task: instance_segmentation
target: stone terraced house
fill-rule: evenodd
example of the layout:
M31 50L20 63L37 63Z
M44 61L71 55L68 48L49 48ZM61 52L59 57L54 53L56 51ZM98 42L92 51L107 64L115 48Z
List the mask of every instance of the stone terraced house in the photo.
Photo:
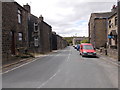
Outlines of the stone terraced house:
M28 11L17 3L18 2L2 2L2 55L3 61L8 61L14 58L14 56L20 54L25 53L28 46L28 21L27 23L28 15Z
M52 27L48 24L45 22L44 23L44 19L41 14L39 18L38 17L33 15L30 10L31 10L29 5L28 4L23 6L29 11L28 18L28 38L29 36L28 40L29 38L28 42L29 41L28 45L29 47L29 51L32 53L40 53L44 54L52 51Z
M10 61L16 60L18 56L22 56L23 55L32 53L45 54L50 52L53 50L62 49L67 46L67 42L60 36L56 34L55 33L53 38L52 28L50 25L45 22L41 14L40 17L34 16L36 15L31 14L31 7L27 4L23 6L23 7L16 2L2 2L2 57L3 63Z

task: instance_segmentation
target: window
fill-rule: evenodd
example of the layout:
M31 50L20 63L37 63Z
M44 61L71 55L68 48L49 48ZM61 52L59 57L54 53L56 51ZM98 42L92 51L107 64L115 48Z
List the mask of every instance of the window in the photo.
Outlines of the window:
M20 23L21 25L22 21L22 15L21 10L18 9L18 23Z
M23 40L23 33L19 32L18 35L18 40L21 41Z
M34 38L34 46L37 47L39 46L38 42L38 38Z
M38 24L36 23L34 23L34 31L38 31Z
M92 45L85 45L84 44L83 49L89 50L92 50L93 49Z
M117 24L117 17L115 17L115 27Z
M109 28L111 28L111 19L109 22Z

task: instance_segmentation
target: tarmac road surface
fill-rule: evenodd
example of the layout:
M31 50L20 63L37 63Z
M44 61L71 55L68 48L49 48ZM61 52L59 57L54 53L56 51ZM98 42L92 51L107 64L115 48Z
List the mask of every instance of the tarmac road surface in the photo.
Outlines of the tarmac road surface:
M66 48L58 51L48 55L33 62L25 65L21 67L9 72L2 75L2 84L3 88L118 88L118 68L117 66L100 59L100 58L83 57L79 55L79 52L77 51L72 47L68 47Z

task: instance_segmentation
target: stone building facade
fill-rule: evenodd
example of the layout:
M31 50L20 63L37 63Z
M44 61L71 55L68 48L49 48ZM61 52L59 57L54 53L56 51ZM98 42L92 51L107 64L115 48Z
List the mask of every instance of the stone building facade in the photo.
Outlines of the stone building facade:
M94 48L98 48L106 46L107 40L107 23L108 17L113 13L109 12L106 12L108 13L92 13L89 21L89 39L90 43L92 43L94 47Z
M73 38L72 43L73 41L73 45L77 45L79 42L79 45L81 41L84 40L88 40L88 37L75 37L77 38Z
M63 38L58 35L54 34L52 34L52 27L44 21L44 19L41 14L41 16L39 18L31 14L31 7L27 4L23 6L23 7L16 2L2 2L2 22L1 21L0 23L2 23L2 56L3 63L12 60L16 60L16 56L28 55L28 53L40 53L44 54L50 52L54 49L56 50L58 49L62 49L66 46L66 42L63 39ZM53 49L53 45L55 46Z
M30 53L38 53L36 52L40 53L41 49L39 48L40 46L40 41L39 43L40 37L40 31L38 27L38 18L35 16L31 14L30 14L28 22L28 35L29 39L28 37L29 44L28 42L29 48L30 49L28 49Z
M117 17L118 19L117 12L117 6L114 5L112 9L113 14L108 18L108 34L107 32L108 38L108 42L107 40L108 46L107 48L108 56L110 56L116 59L117 61L118 57L118 21Z
M62 49L66 48L68 46L68 42L64 39L62 37Z
M114 5L112 9L111 8L111 12L101 13L95 13L91 14L91 16L89 22L89 38L90 42L95 46L93 47L100 49L100 53L106 55L107 55L116 59L117 61L118 55L118 49L117 51L118 42L117 37L118 37L117 22L118 24L117 19L117 6Z
M0 60L2 60L2 2L0 2L0 14L1 12L0 17ZM0 68L2 66L2 62L0 62Z
M31 15L31 10L29 5L27 4L28 5L24 5L24 9L25 7L27 11L28 9L29 14L28 15L28 30L29 44L29 51L33 53L47 53L52 51L52 27L45 22L44 21L44 17L43 19L42 14L39 18L37 17L32 14Z
M58 35L57 36L57 47L58 51L60 49L62 49L62 37Z
M65 48L68 44L66 40L64 39L62 39L64 38L58 35L57 36L57 49L61 49Z
M57 50L57 34L54 32L52 32L52 50Z
M28 29L28 24L27 26L28 22L27 23L28 15L28 11L21 6L16 2L2 2L2 55L3 61L7 61L13 59L13 56L16 55L20 54L25 53L26 50L28 46L27 47L28 43L28 35L27 37L28 33L27 31Z
M52 50L57 50L62 49L68 46L68 44L66 40L60 36L58 35L54 32L52 34Z
M41 40L40 38L41 46L41 50L42 48L41 53L47 53L52 51L52 27L45 22L43 21L43 17L39 17L40 23L39 21L40 26L39 24L40 28L39 26L40 30L40 36Z
M117 25L117 13L114 13L113 15L109 17L108 22L108 47L110 48L117 49L117 43L118 45L117 41L118 42L117 38L118 34Z

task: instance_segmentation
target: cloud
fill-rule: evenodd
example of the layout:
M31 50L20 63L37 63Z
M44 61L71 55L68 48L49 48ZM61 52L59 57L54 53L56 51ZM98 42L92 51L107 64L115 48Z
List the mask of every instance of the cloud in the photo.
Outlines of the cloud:
M109 12L114 4L116 4L116 2L112 0L107 1L109 0L104 1L102 0L97 0L97 2L94 0L87 0L89 1L83 0L38 0L40 1L36 0L15 0L18 2L24 4L29 3L31 6L32 14L33 14L39 17L42 14L44 18L45 23L46 22L52 26L52 30L63 36L71 36L75 35L80 36L88 36L88 23L90 16L91 13L102 12Z

